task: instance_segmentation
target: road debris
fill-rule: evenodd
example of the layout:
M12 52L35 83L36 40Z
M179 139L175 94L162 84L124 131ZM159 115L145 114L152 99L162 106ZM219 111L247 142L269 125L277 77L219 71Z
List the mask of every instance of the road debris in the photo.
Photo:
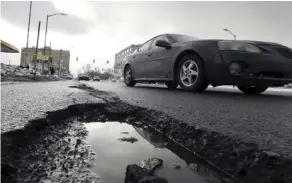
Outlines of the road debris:
M148 160L143 160L141 163L141 167L147 169L148 171L152 171L152 172L157 168L161 166L163 162L163 160L159 158L151 157L153 158L146 159Z

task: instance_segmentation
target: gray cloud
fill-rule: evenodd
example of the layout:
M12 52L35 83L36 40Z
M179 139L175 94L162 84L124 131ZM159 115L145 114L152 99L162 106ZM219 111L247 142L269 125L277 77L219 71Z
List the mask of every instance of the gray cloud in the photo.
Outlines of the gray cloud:
M97 22L102 22L114 27L120 22L126 22L129 30L142 37L148 36L152 36L158 32L162 33L168 27L173 27L175 32L189 34L203 38L214 38L231 37L225 32L221 30L224 28L228 28L232 30L237 34L239 39L247 39L266 40L278 42L279 41L291 46L292 38L291 34L292 30L292 23L291 19L292 15L292 2L92 2L96 11Z
M67 16L62 16L50 17L48 26L50 30L54 30L62 33L75 35L78 34L84 34L90 31L92 22L80 18L76 16L69 15ZM24 1L8 1L6 2L1 2L1 17L7 21L19 27L26 28L28 23L29 7L29 1L24 2ZM45 29L46 14L50 14L59 13L60 11L54 7L52 3L48 1L33 1L32 5L31 24L31 28L35 30L37 29L38 21L41 21L41 25L42 29Z
M228 28L238 35L238 39L247 39L262 40L278 42L292 47L292 23L291 19L292 15L292 2L97 2L89 2L90 6L93 10L95 14L95 18L91 21L82 19L75 16L59 17L51 17L49 25L49 30L53 29L68 34L85 34L91 30L95 30L97 34L109 34L112 40L128 39L128 36L135 36L147 39L159 33L165 33L172 27L173 32L189 34L201 38L233 38L221 29ZM2 17L10 22L23 27L27 26L29 6L29 2L2 2ZM32 25L36 29L38 19L42 21L42 27L44 28L46 14L60 12L49 2L33 2Z

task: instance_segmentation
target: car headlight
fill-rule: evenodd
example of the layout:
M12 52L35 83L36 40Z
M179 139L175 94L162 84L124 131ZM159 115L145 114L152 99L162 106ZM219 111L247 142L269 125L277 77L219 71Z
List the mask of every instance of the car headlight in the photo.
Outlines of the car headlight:
M251 44L246 43L238 41L220 41L218 44L219 50L226 50L241 51L255 53L261 53L262 51L261 49Z

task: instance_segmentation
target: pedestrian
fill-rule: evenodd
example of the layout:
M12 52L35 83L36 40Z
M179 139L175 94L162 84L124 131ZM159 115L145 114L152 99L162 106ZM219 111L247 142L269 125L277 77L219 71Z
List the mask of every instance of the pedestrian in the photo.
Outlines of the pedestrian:
M55 71L55 70L52 66L50 69L51 75L54 75Z
M28 70L29 70L29 66L28 63L26 67L27 69Z

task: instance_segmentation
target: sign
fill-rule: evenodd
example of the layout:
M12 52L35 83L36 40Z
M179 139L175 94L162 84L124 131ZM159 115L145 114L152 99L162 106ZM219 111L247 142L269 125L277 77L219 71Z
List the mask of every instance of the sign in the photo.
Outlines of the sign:
M45 61L49 60L49 56L47 55L43 55L42 53L38 53L36 58L37 60L41 60ZM34 53L34 55L35 55L35 54Z

